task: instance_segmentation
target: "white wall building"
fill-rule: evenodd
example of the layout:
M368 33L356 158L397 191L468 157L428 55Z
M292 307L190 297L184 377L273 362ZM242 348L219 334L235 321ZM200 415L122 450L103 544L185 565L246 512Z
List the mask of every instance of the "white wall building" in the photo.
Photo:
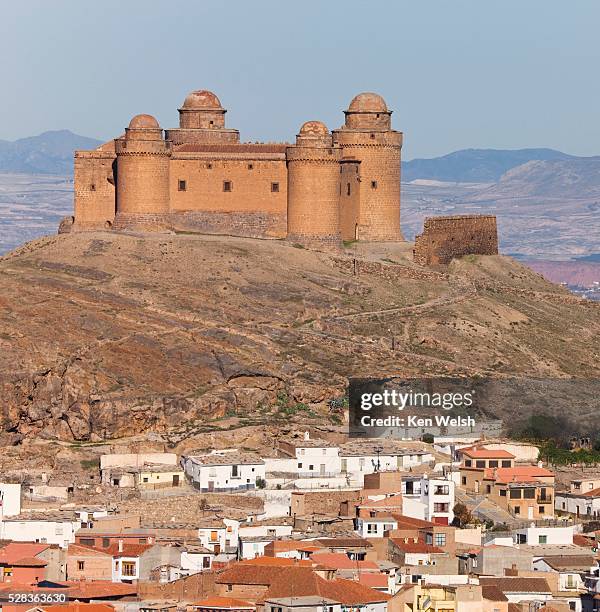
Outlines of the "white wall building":
M181 463L186 475L194 487L202 492L248 490L255 489L260 482L265 480L265 463L260 457L247 453L229 452L213 453L205 455L182 456Z
M406 516L445 525L451 524L454 518L453 510L455 503L455 481L447 479L428 478L427 474L419 477L402 477L402 513Z
M205 571L209 571L212 567L212 562L214 555L209 549L201 546L186 546L181 553L181 571L182 575L191 575Z
M355 519L356 525L356 530L361 537L365 538L379 538L384 537L386 531L389 531L397 529L397 521L392 517L374 516L376 517L358 517Z
M0 483L0 499L1 503L0 510L0 518L20 515L21 510L21 484L5 483Z
M559 512L572 514L579 517L594 518L600 518L600 488L591 490L580 493L574 492L555 492L555 510Z
M200 526L198 530L198 537L200 545L215 554L237 550L239 534L238 536L239 521L231 519L215 519L200 519Z
M525 544L530 546L551 545L573 545L574 526L558 527L537 527L533 526L528 528L515 530L515 544Z
M62 548L67 548L69 544L75 542L75 532L81 528L81 522L75 518L24 518L21 516L4 519L0 524L0 539L4 540L25 541L53 544L57 544Z

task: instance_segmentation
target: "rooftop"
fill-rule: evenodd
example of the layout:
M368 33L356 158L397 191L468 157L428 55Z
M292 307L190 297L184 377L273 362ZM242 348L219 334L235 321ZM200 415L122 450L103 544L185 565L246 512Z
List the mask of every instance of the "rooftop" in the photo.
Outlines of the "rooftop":
M225 465L263 465L264 461L260 456L249 453L235 453L231 453L196 455L188 455L186 458L200 464L208 466Z

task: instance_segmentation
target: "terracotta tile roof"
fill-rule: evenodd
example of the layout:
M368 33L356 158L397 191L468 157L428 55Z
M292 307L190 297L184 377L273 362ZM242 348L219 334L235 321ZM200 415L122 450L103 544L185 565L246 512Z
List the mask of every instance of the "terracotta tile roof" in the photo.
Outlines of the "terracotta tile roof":
M511 577L481 577L480 581L481 587L490 585L495 586L504 593L552 593L547 581L543 578Z
M508 484L512 482L537 482L539 478L545 478L554 477L554 473L544 468L540 468L536 466L519 466L512 468L499 468L495 470L495 478L496 482Z
M244 565L265 566L284 567L301 566L306 567L314 567L314 563L309 560L300 560L282 557L276 557L261 556L244 560L238 562Z
M153 544L139 544L129 543L125 541L122 545L122 550L120 551L118 542L111 543L108 547L96 548L95 549L105 553L114 557L138 557L155 545Z
M461 449L461 453L471 458L476 459L515 459L515 455L514 455L507 451L503 450L492 450L481 447L477 448Z
M67 556L101 556L110 557L113 556L107 553L105 549L99 549L88 546L77 544L70 544L67 549Z
M111 604L89 603L74 602L57 606L53 604L48 606L40 605L36 606L35 609L46 610L49 612L114 612L115 608Z
M22 559L35 557L50 547L48 544L43 544L24 542L11 542L0 549L0 563L7 564L14 563L18 560Z
M440 548L421 541L416 542L412 541L407 542L400 538L391 538L391 540L397 548L406 553L414 553L431 554L442 553L445 551Z
M364 573L359 575L358 582L363 585L372 588L388 588L388 576L384 574L378 573Z
M244 600L227 597L211 596L213 597L208 597L193 603L192 606L196 607L220 609L255 609L256 605Z
M296 540L274 540L272 544L274 552L286 552L298 550L299 551L313 551L320 550L322 547L317 544L319 543L311 542L310 543Z
M398 514L394 514L395 518L397 522L397 529L409 529L430 528L435 526L434 523L427 521Z
M24 558L16 560L10 563L12 566L21 567L45 567L47 564L47 562L41 559L33 557L24 557Z
M559 555L557 556L553 556L543 557L543 561L548 565L557 571L565 570L587 570L594 565L594 556L590 555Z
M583 494L583 496L590 497L596 497L600 496L600 488L596 488Z
M110 581L83 581L63 583L67 586L70 599L102 599L114 597L122 597L137 594L137 587L135 584L119 583L114 583Z
M595 547L595 543L594 539L580 534L573 534L573 544L583 547L588 547L590 548Z
M353 570L361 569L362 570L370 570L379 571L377 564L373 561L362 560L358 561L349 559L347 555L343 553L333 553L324 552L320 553L314 553L311 557L312 561L322 566L338 570L348 569Z
M482 595L484 599L495 602L508 601L507 597L504 594L496 585L492 584L488 584L486 585L482 585Z
M331 548L369 548L373 545L367 540L359 537L353 538L341 537L339 538L320 538L315 541L316 542L324 547Z
M339 578L334 580L325 580L312 571L286 570L271 585L264 596L265 600L275 598L313 596L317 596L337 601L347 606L353 606L370 603L388 601L392 596L380 592L354 581Z
M360 508L402 508L402 495L393 495L377 501L366 501L358 506Z

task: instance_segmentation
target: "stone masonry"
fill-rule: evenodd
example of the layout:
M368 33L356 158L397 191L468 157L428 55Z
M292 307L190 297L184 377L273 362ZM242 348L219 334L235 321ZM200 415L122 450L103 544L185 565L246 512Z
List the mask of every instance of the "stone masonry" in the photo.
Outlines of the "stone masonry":
M496 217L491 215L460 215L458 216L442 216L425 219L423 232L415 237L415 244L413 253L415 262L425 266L436 265L447 265L454 258L471 254L478 255L498 255L498 241Z

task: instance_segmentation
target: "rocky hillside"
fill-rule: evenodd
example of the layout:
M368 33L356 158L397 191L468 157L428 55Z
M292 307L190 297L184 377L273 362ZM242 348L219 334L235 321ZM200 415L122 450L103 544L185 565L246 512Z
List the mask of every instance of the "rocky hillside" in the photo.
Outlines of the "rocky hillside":
M326 415L328 402L343 395L347 376L414 375L451 373L502 376L513 373L543 377L596 376L600 375L600 306L579 299L507 257L470 257L454 262L448 271L423 270L410 262L410 245L354 247L338 257L303 250L281 242L185 235L130 236L100 233L55 236L32 242L0 259L0 382L4 440L8 443L32 436L70 440L96 440L152 431L187 431L235 414L243 420L269 418L275 405L279 417Z

